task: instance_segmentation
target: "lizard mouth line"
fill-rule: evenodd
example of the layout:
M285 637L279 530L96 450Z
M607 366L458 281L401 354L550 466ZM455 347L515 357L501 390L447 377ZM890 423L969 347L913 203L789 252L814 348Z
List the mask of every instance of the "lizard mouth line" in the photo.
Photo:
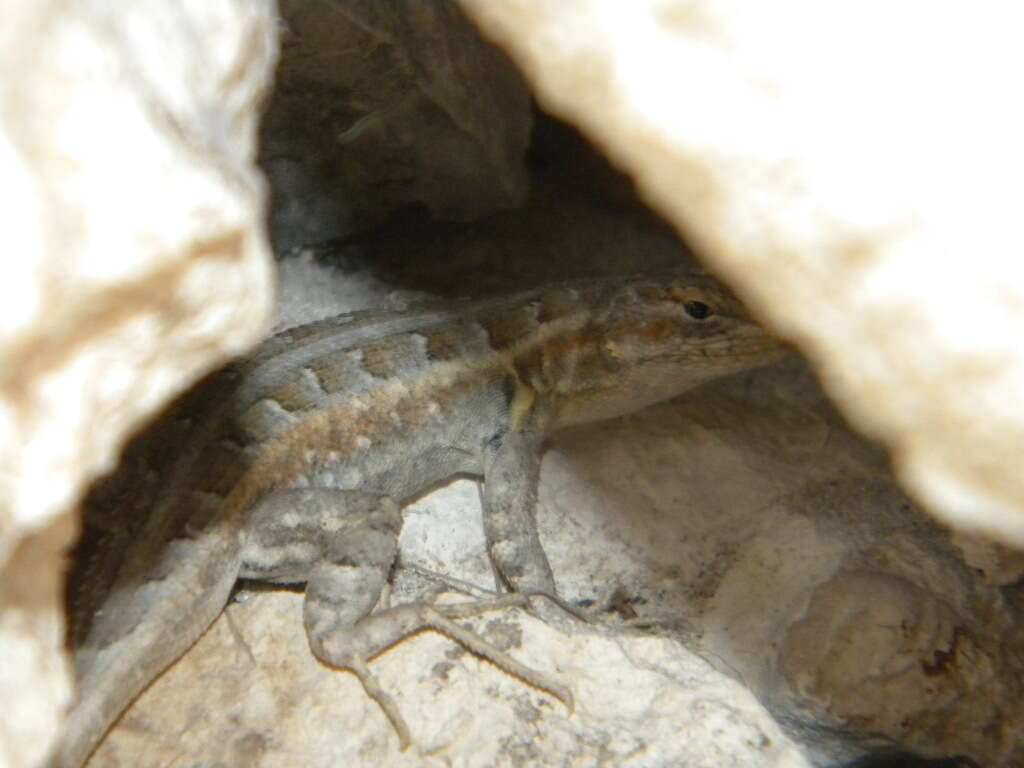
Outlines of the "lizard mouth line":
M742 356L781 355L785 352L784 346L779 342L766 335L744 339L731 339L701 346L693 356L697 358L718 358Z

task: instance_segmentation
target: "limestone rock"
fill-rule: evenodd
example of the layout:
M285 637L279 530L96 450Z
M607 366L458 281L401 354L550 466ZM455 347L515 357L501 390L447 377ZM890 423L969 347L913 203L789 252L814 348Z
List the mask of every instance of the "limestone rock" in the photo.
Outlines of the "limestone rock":
M260 334L269 303L268 248L259 225L265 202L264 185L254 166L256 119L277 51L270 2L180 0L176 2L2 3L0 33L0 187L4 216L5 257L0 289L0 708L0 766L33 766L44 754L68 694L66 671L58 653L62 639L60 584L64 554L76 528L65 514L86 482L112 466L122 440L172 394Z
M806 0L748 6L717 0L647 0L625 4L598 0L513 0L499 3L463 2L464 9L519 62L544 107L576 123L618 166L629 172L648 201L672 220L699 253L769 321L810 356L831 395L857 427L889 446L899 478L933 512L953 523L1024 547L1024 473L1020 473L1020 448L1024 443L1024 285L1015 189L1024 171L1024 113L1013 98L1024 62L1017 38L1017 9L1006 3L959 4L855 2L821 4Z
M633 417L564 434L554 444L544 464L541 524L552 563L566 597L604 604L612 591L645 623L661 627L751 689L818 766L833 766L873 749L896 747L934 758L965 754L985 766L1017 766L1024 758L1020 627L1022 616L1016 598L964 564L947 531L927 519L893 484L882 456L848 431L795 360L707 387Z
M798 749L746 690L671 640L586 633L568 636L514 609L464 622L524 662L572 683L577 705L571 716L560 702L465 652L444 637L427 632L401 644L372 662L372 668L409 722L415 745L400 753L393 728L353 675L324 667L306 650L300 594L261 594L231 607L192 651L145 693L95 755L90 768L116 768L139 765L185 766L198 764L338 766L560 765L589 766L601 761L641 766L685 765L700 768L805 768Z

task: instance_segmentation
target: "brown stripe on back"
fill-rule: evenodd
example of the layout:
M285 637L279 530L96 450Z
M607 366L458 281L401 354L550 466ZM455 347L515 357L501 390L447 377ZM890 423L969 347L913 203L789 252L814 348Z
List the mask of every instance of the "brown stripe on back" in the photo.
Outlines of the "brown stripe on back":
M398 334L393 336L386 337L362 347L362 366L365 371L376 378L389 379L407 373L411 368L423 363L422 337L417 338L417 334Z
M547 323L561 318L578 311L580 304L579 297L576 291L568 287L562 287L557 289L553 289L542 294L538 301L537 322L542 323Z
M213 493L223 497L228 494L241 477L248 464L239 446L225 440L216 440L204 447L202 454L196 464L196 468L191 490Z
M264 442L281 436L291 429L297 418L293 416L278 403L273 397L265 397L253 403L244 411L234 416L235 427L241 430L246 437L242 444L247 445L254 442Z
M323 390L311 379L306 368L301 368L292 372L288 379L268 394L288 412L298 412L318 405L323 397Z
M244 427L241 423L232 418L227 418L224 422L218 429L218 438L225 442L230 443L241 449L255 444L257 441Z
M530 337L535 331L538 325L538 302L531 302L524 305L497 310L483 314L478 318L482 326L487 333L492 347L498 350L506 349L522 339Z
M459 321L437 326L418 332L423 340L430 361L438 363L464 360L478 355L481 347L488 344L487 334L476 321Z
M580 328L570 329L549 338L540 345L527 347L518 352L511 362L519 380L542 392L557 390L566 380L566 376L577 370L580 361L594 356L593 352L600 344L600 335L591 325Z
M375 409L366 410L365 403L357 399L314 412L277 440L270 442L260 457L236 483L225 502L224 513L229 518L242 513L264 494L273 490L286 487L298 477L311 473L316 467L316 462L331 452L344 456L355 454L358 438L379 436L381 411L395 404L382 402L378 397Z
M312 413L277 440L272 442L231 491L224 508L227 517L240 514L265 493L287 486L297 478L315 470L318 461L325 460L329 453L342 456L353 455L359 450L359 438L380 439L383 434L397 428L390 415L394 414L402 425L402 431L415 428L428 421L448 418L460 397L480 386L480 381L491 376L485 371L478 369L453 378L448 386L432 392L440 412L431 412L424 400L405 386L382 386L374 390L371 408L364 398L357 398Z
M366 372L362 367L360 350L353 350L323 357L317 360L310 361L307 366L312 370L318 379L322 388L329 394L335 394L343 392L359 392L365 389Z

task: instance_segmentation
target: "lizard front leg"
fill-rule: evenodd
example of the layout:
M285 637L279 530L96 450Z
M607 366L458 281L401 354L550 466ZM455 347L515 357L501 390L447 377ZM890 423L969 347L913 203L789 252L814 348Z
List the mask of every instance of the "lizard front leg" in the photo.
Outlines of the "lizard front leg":
M555 582L551 568L540 541L536 522L542 443L539 432L533 429L513 426L508 431L498 434L486 444L483 454L484 484L482 495L484 528L488 551L492 561L503 579L516 590L528 594L538 593L556 596Z
M572 693L551 678L522 664L481 637L454 623L451 619L511 605L526 605L521 594L466 604L433 607L425 604L402 605L371 615L397 555L397 542L402 520L398 505L387 496L331 489L304 489L278 492L265 498L250 512L243 552L242 576L277 582L307 581L304 605L304 621L311 650L326 665L351 670L360 680L367 694L377 702L396 730L402 750L411 743L410 731L392 697L384 690L367 665L371 659L408 636L426 628L435 629L536 687L547 690L572 708Z

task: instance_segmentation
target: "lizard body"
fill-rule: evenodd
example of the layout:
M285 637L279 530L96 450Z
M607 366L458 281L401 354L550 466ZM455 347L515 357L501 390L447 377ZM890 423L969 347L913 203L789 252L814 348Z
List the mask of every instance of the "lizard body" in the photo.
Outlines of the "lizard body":
M518 594L492 602L521 604L521 593L555 593L554 578L538 537L534 519L543 440L553 429L613 417L667 399L710 379L761 365L779 356L782 347L748 319L739 302L711 278L678 270L652 275L561 284L505 297L399 313L371 312L343 315L279 333L184 396L133 450L149 468L152 493L116 501L138 506L139 529L120 559L96 566L103 602L78 620L75 661L79 690L53 760L56 767L79 768L122 712L146 686L190 647L222 611L238 577L281 583L307 582L303 614L311 649L322 662L354 671L391 721L404 748L411 739L400 713L366 666L369 659L412 632L431 626L571 705L568 689L524 666L449 619L481 609L406 605L371 614L397 553L402 506L449 477L462 474L482 476L486 544L497 573Z

